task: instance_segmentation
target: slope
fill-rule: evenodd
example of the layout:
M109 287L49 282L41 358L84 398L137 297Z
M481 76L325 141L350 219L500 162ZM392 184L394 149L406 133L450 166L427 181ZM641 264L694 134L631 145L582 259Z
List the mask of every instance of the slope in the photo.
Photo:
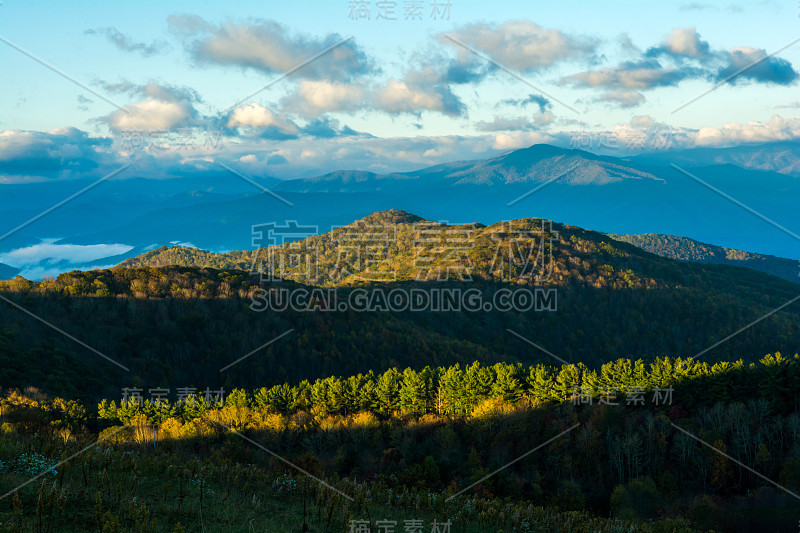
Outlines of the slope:
M399 366L419 367L457 363L540 362L555 358L595 366L622 356L652 357L698 354L797 296L796 285L759 272L729 266L679 262L658 256L596 232L562 224L544 225L540 219L525 219L504 224L452 226L429 222L400 211L379 212L332 232L271 248L271 262L257 262L266 278L281 273L284 281L263 282L245 271L190 267L144 267L68 273L36 284L18 279L0 283L0 292L12 301L92 347L95 353L4 302L0 307L0 363L4 369L0 387L31 385L66 396L97 397L118 394L123 387L253 387L330 375L353 374ZM770 352L796 353L800 344L800 318L796 302L701 355L704 361L754 359ZM481 306L470 310L400 309L373 308L373 312L320 304L320 298L306 298L316 286L328 286L339 302L387 295L392 289L434 292L446 289L479 295ZM380 261L348 261L349 269L343 272L342 251L372 244L387 231L387 225L396 228L397 238ZM264 309L256 304L258 290L282 291L290 299L307 294L300 307ZM484 309L483 302L495 304L504 291L512 297L545 295L551 305ZM299 250L318 250L316 280L297 267ZM295 266L280 273L270 269L283 258ZM519 249L530 250L534 263L519 260ZM125 370L98 356L98 351L129 369ZM456 255L443 242L459 243ZM420 249L430 255L421 265ZM433 232L419 240L420 231Z
M724 264L749 268L770 274L789 281L800 283L800 262L775 256L752 253L700 242L690 238L655 234L645 234L641 235L609 235L615 239L629 243L655 254L677 260L714 264Z

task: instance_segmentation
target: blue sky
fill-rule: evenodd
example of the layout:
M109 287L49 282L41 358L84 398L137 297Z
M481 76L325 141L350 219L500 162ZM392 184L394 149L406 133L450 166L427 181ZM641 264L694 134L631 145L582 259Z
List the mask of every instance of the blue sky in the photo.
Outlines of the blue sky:
M338 169L405 170L456 159L478 158L544 141L567 147L585 132L614 136L622 148L646 149L629 139L667 133L673 147L710 146L797 138L800 134L797 116L800 43L766 59L734 80L678 111L678 107L712 88L729 74L800 38L800 8L795 2L706 3L698 2L489 2L450 0L449 19L432 19L433 0L422 0L422 20L404 20L405 0L394 2L396 20L376 20L379 0L368 1L370 20L351 17L351 0L215 3L209 6L193 2L5 2L0 7L0 36L121 106L124 112L4 43L0 43L4 83L0 85L0 182L99 176L121 161L136 160L140 175L166 176L219 159L231 161L250 174L288 178ZM223 111L301 62L349 35L354 38L230 111ZM448 36L496 61L524 82L450 40Z

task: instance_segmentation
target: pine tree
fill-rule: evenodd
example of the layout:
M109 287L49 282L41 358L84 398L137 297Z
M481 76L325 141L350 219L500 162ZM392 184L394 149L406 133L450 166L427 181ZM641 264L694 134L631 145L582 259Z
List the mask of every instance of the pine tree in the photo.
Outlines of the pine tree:
M493 398L501 398L506 401L511 402L517 402L522 396L524 392L523 386L517 376L518 370L517 366L507 365L500 363L493 367L496 377L490 393Z
M420 416L428 412L428 394L427 385L423 375L411 369L406 369L403 373L402 382L399 394L399 406L403 411L416 416Z
M464 375L459 365L457 364L446 369L440 376L438 388L442 404L442 410L443 414L464 416L469 413L468 399L466 395L464 379Z
M375 392L375 403L374 407L376 411L384 416L389 416L399 408L399 396L401 384L401 375L396 368L392 368L383 373L377 381Z
M489 397L494 381L494 375L490 368L482 367L477 361L467 368L464 376L466 393L468 400L468 405L470 411L477 405Z
M533 367L531 367L528 380L531 398L539 402L548 402L558 399L554 389L554 377L551 369L540 364Z
M573 395L580 394L579 388L581 384L581 378L579 368L575 365L571 364L569 365L563 365L556 376L553 387L553 393L558 401L568 401Z

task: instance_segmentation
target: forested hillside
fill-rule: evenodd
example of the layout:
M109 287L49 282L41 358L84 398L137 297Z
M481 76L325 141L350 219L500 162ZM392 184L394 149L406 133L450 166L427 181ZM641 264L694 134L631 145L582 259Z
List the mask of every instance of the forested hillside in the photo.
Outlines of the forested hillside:
M630 289L725 285L735 279L734 285L751 285L755 283L775 283L751 273L734 270L699 268L662 260L620 243L618 239L597 232L540 219L525 219L498 223L487 226L472 224L453 226L428 221L398 210L378 212L344 227L286 244L270 246L264 236L265 246L252 250L216 254L186 247L164 247L122 262L119 266L131 268L146 267L185 266L256 271L266 275L318 285L338 285L374 281L438 280L443 277L455 280L476 279L488 281L511 281L551 286L585 286ZM347 249L377 244L382 246L381 255L365 260L346 260ZM514 271L518 242L523 240L530 249L526 251L533 259L528 272ZM292 265L290 258L302 254L313 255L313 268L309 269L306 264ZM420 253L431 259L424 266L419 262Z
M336 232L276 248L272 265L311 242L319 253L318 285L327 285L343 301L362 291L368 301L389 289L433 291L442 289L475 290L488 302L502 292L528 288L556 290L555 308L454 311L403 311L324 308L313 298L302 309L261 310L251 297L266 288L285 290L289 298L314 289L316 285L294 281L308 274L287 269L285 281L262 281L265 262L260 261L262 276L238 270L186 267L145 267L69 273L36 284L19 278L0 284L0 295L62 329L130 370L126 371L5 302L0 305L2 374L0 386L37 386L49 393L95 400L131 385L158 386L252 388L319 377L382 371L392 367L509 362L532 363L552 360L552 356L594 367L626 355L650 361L657 357L701 355L705 362L753 358L771 351L796 354L800 337L800 320L796 306L787 307L705 353L706 348L796 297L796 285L754 271L720 265L685 263L659 257L595 232L556 223L537 241L540 251L552 240L552 266L529 273L511 259L507 226L466 226L476 245L458 256L439 254L424 265L428 274L420 281L411 245L418 218L399 212L383 212L355 224L366 241L386 223L397 224L397 243L388 249L385 260L374 264L348 263L352 271L343 276ZM222 369L285 333L281 339L221 373ZM514 221L519 228L541 231L541 220ZM375 281L383 276L396 273L397 281Z
M170 247L160 247L143 253L137 256L121 262L118 266L131 268L177 266L192 266L205 268L249 270L253 260L252 253L248 251L221 253L215 253L183 246L172 246Z
M655 254L677 260L698 262L712 264L722 264L749 268L770 274L795 283L800 283L800 261L736 250L704 243L685 237L655 234L645 234L641 235L609 235L615 239L629 243Z

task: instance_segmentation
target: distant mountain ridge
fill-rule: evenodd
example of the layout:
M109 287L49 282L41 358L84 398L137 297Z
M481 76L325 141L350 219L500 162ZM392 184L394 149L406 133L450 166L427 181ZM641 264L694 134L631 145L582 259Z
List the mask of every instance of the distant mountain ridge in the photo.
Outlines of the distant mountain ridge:
M629 158L630 162L639 163L665 165L673 163L678 165L695 167L725 164L732 164L743 168L766 171L772 171L792 176L800 177L800 144L796 141L780 141L778 142L744 145L723 148L701 147L682 150L665 150L638 155Z
M250 168L248 172L259 186L214 166L202 178L132 179L109 180L0 242L0 253L27 247L56 238L55 244L91 245L117 243L139 250L156 248L172 243L186 243L206 250L242 250L250 246L252 226L293 221L326 231L381 210L396 208L436 221L495 223L502 220L536 217L573 224L611 234L645 234L684 235L698 241L775 256L800 259L796 240L755 216L744 213L732 198L796 233L800 233L796 202L800 195L800 179L791 173L797 143L775 143L758 148L743 146L739 155L733 148L709 155L702 149L614 157L540 144L485 159L444 163L412 171L383 174L358 170L338 170L313 178L281 181L266 175L273 167ZM56 183L0 185L1 232L14 229L91 183L64 181ZM47 257L32 265L13 264L27 271L64 271ZM691 177L670 166L673 161L690 171ZM103 258L96 265L117 263ZM756 162L773 161L769 166Z
M721 264L744 267L764 272L795 283L800 283L800 261L782 258L770 255L757 254L714 245L697 241L691 238L659 234L623 235L612 235L612 238L632 244L649 252L676 260L715 264Z
M484 160L454 162L402 173L379 174L361 171L337 171L318 177L283 181L274 187L274 191L309 192L357 192L387 190L410 186L424 189L443 186L476 185L490 186L536 184L555 180L572 185L603 185L628 179L664 181L651 173L623 165L615 158L595 155L581 150L567 149L545 144L538 144Z

